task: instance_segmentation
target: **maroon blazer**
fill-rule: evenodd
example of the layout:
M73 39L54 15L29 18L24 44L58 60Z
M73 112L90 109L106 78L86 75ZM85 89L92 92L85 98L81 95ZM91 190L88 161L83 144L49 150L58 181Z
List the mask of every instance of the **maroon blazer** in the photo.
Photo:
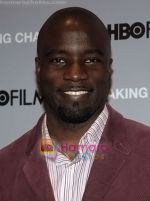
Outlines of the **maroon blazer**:
M109 151L104 156L104 160L94 160L94 162L90 174L85 190L82 201L150 201L150 128L134 121L126 119L108 105L109 113L109 117L103 135L101 139L101 143L109 144ZM41 136L41 124L43 119L43 115L37 124L34 128L17 140L5 148L0 151L0 201L55 201L45 160L39 151L39 143Z

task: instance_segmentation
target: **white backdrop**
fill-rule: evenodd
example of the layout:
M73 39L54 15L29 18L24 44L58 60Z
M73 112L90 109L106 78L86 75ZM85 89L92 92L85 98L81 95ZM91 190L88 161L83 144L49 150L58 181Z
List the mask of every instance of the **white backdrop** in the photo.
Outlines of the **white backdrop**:
M13 1L1 0L0 3L0 128L1 132L0 137L0 148L3 147L11 142L33 127L42 113L43 111L35 92L36 88L34 70L35 72L34 59L36 55L36 41L39 29L46 19L55 11L61 8L72 6L80 6L89 9L99 16L111 32L113 59L114 59L113 66L114 71L113 80L113 86L111 100L111 105L127 117L144 123L150 125L150 59L150 10L150 0L144 0L81 0L35 1L31 0L21 1Z

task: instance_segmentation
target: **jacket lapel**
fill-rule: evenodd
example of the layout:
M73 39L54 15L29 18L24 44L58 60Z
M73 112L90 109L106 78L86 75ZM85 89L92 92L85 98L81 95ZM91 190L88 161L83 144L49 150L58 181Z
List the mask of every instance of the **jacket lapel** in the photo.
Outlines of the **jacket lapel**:
M45 157L40 154L40 149L41 129L42 118L43 119L42 117L39 122L35 128L31 132L28 145L27 147L26 156L24 160L24 163L20 169L16 177L14 188L13 200L17 200L16 199L23 201L29 200L28 201L32 200L47 201L55 201L49 177L49 175L46 163L44 158ZM27 192L30 192L29 198L27 194ZM26 189L31 189L27 191Z
M39 200L44 201L49 201L49 200L53 201L55 200L53 195L53 191L51 185L48 171L47 166L43 155L42 157L41 155L34 152L32 152L32 153L27 161L24 166L23 169L24 174L29 184L33 190L35 194L39 197Z
M129 154L130 154L130 148L125 135L125 130L122 119L122 116L113 110L108 105L109 113L109 117L100 143L103 143L107 145L108 149L108 151L104 153L104 156L102 160L94 160L93 166L92 166L88 181L85 190L82 201L102 201L110 188L112 183L116 177L119 173L119 172L126 162ZM97 154L99 154L98 152L97 150Z
M104 143L108 145L108 151L104 155L104 160L95 160L93 164L85 190L82 201L102 201L110 188L112 183L123 167L127 160L130 153L130 147L126 138L126 131L124 125L122 116L116 112L108 105L109 113L109 117L100 143ZM55 201L49 177L47 166L45 161L39 150L39 146L41 135L41 125L43 118L41 118L38 124L29 135L29 142L27 146L26 156L24 158L23 163L20 168L18 172L14 183L14 187L13 201L16 201L16 197L18 200L25 201L35 200L38 201ZM34 196L26 197L26 191L27 187ZM19 180L23 179L23 181Z

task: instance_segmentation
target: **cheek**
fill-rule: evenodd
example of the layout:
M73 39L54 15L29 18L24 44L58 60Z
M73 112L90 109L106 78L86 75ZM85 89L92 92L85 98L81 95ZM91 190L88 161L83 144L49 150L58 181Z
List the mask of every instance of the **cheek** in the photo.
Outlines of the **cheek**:
M105 70L99 70L101 71L96 71L90 74L89 76L92 81L96 86L101 87L102 83L103 84L109 83L109 73Z
M60 73L58 73L50 71L43 71L45 72L41 72L40 78L40 82L42 86L47 88L51 88L51 90L55 90L53 89L56 88L60 85L61 80L61 76L62 77Z
M55 83L54 83L52 78L46 75L47 76L43 75L45 76L42 75L40 78L39 83L39 87L42 94L42 96L46 97L47 95L49 97L55 90Z
M103 97L101 96L105 97L103 96L108 96L110 89L111 85L110 81L110 77L108 73L106 75L106 72L103 76L101 75L96 77L95 80L94 85L95 83L95 91L98 97Z

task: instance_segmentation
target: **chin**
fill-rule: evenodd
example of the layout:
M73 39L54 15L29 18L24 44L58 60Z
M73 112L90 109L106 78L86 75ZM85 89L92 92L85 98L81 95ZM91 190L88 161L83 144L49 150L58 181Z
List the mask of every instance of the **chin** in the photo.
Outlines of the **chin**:
M57 111L58 114L61 119L66 122L71 123L77 124L78 123L82 123L88 120L92 117L96 110L97 109L89 106L83 108L79 107L79 105L80 104L76 103L72 106L74 107L69 108L65 107L59 107Z

